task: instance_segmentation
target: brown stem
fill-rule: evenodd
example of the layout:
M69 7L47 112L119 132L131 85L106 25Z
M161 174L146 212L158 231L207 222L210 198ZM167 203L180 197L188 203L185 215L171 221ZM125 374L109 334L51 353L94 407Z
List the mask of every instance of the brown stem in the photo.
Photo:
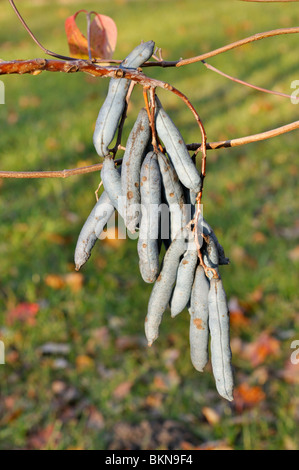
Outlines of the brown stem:
M183 59L177 62L176 67L180 67L186 65L192 64L215 56L228 51L247 44L260 40L280 35L288 34L292 34L299 33L299 27L294 27L292 28L283 28L264 32L256 34L246 38L232 43L225 46L189 59Z
M158 153L158 141L156 128L155 123L155 115L156 105L155 92L155 88L150 88L151 109L151 122L152 140L152 144L155 152Z
M209 70L213 71L222 76L229 79L230 80L245 86L262 92L284 97L291 99L292 97L289 95L279 92L270 90L257 86L251 84L247 82L231 76L227 74L212 66L204 61L202 61L203 65L205 65Z
M206 150L217 150L223 148L228 148L240 146L252 143L269 139L290 132L294 130L299 129L299 120L286 125L265 132L233 139L207 143ZM198 143L193 143L187 145L188 150L192 150L196 151L201 149L202 144Z
M207 143L206 148L209 150L216 150L220 149L240 146L272 138L294 130L299 129L299 121L296 121L290 124L262 133L231 140L222 141ZM73 175L91 173L99 170L102 168L102 164L96 164L90 166L73 169L67 169L60 171L30 171L26 172L10 171L0 171L0 178L65 178ZM201 150L201 143L187 144L188 150ZM115 162L120 164L122 160L120 159ZM120 149L125 150L125 147L119 146Z
M9 0L10 3L18 18L30 36L37 45L48 55L64 60L76 60L76 59L66 56L60 55L49 50L44 47L38 40L30 29L21 15L15 4L13 0Z
M65 178L76 175L85 174L102 170L102 163L89 166L72 169L68 169L52 171L28 171L24 172L14 171L0 171L0 178L27 178L31 179L38 178ZM116 164L121 164L122 159L120 159L115 161Z

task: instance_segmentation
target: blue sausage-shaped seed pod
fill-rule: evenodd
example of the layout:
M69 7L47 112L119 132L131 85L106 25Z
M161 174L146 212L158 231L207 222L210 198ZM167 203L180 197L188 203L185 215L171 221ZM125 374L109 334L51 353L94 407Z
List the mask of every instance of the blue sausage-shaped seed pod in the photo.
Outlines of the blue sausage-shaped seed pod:
M182 229L175 239L172 242L164 257L162 269L153 287L148 306L148 310L145 322L145 332L148 343L150 346L159 337L159 328L163 314L169 303L176 278L177 271L181 257L187 249L187 239L188 235L187 230Z
M156 279L159 272L159 244L158 240L159 236L160 218L159 207L161 203L161 176L156 153L152 151L147 154L142 165L140 175L141 211L141 216L139 236L137 247L139 258L139 266L141 275L144 281L148 283L153 283Z
M177 174L173 166L166 156L160 152L158 152L158 161L162 177L164 197L169 207L170 213L170 217L171 239L174 239L178 231L186 226L190 220L182 186L180 182Z
M143 108L139 113L135 123L129 136L126 145L126 149L123 157L122 164L121 183L122 193L125 203L125 223L127 228L133 233L135 232L141 217L140 204L141 200L140 191L140 174L142 162L144 158L146 149L151 135L148 116L146 109Z
M182 184L187 188L191 190L195 193L198 193L201 189L202 184L201 177L194 164L190 156L182 136L177 128L171 119L164 110L159 99L156 97L157 108L156 113L156 127L158 135L165 145L167 153L173 165Z
M105 226L113 214L115 209L106 191L104 191L98 200L87 219L82 228L77 241L74 259L77 272L87 261L91 255L91 251L97 240L100 236Z
M208 300L209 304L209 326L211 338L211 355L212 367L218 393L227 400L232 401L233 399L233 388L234 386L233 373L231 361L232 356L230 346L230 336L229 313L226 296L222 282L220 278L218 279L211 279L210 283L210 287Z
M108 92L107 96L100 110L96 121L95 130L93 136L93 142L97 152L100 157L105 157L109 152L108 148L114 137L117 129L118 123L125 107L125 101L130 82L128 79L113 79L110 80ZM153 53L155 43L152 41L148 41L137 46L120 65L120 68L132 68L136 69L149 59Z
M116 167L113 158L108 156L104 159L101 174L101 178L103 186L109 197L113 205L122 217L124 217L124 203L123 199L121 195L121 177L120 173L121 169Z
M194 234L189 238L188 247L179 265L176 278L176 282L171 299L170 304L171 310L171 314L172 318L182 312L188 303L191 295L192 286L193 284L195 271L198 260L198 254L196 246L194 240Z
M203 268L200 264L196 270L195 277L192 289L189 312L190 314L190 327L189 331L190 349L191 361L196 370L202 372L208 361L209 356L208 352L209 336L209 327L208 323L209 313L209 306L208 301L210 285L209 281L206 276Z

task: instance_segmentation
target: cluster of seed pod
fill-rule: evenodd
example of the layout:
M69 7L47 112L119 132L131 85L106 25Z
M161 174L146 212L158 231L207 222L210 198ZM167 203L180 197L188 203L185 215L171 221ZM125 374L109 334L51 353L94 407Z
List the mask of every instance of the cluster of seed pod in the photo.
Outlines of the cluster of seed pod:
M158 147L153 144L151 113L145 108L141 109L127 141L121 165L118 169L108 149L116 133L124 108L129 85L129 79L111 79L106 99L99 112L94 133L94 144L98 154L103 160L101 175L104 191L88 217L80 233L75 252L75 262L77 271L89 259L93 246L116 209L124 220L127 230L133 233L139 230L138 249L140 273L145 282L154 283L145 320L145 332L149 346L157 339L163 314L169 305L173 318L187 307L190 314L190 346L191 360L196 370L203 371L208 361L209 337L211 337L210 347L212 368L218 393L229 401L233 399L233 378L229 337L229 314L226 297L218 267L229 262L213 230L198 212L196 196L202 190L202 179L190 156L181 134L163 108L159 99L155 96L154 117L154 127L159 140L164 144ZM153 55L154 42L150 41L137 46L119 67L138 68ZM160 255L163 243L165 248L165 255L160 263Z

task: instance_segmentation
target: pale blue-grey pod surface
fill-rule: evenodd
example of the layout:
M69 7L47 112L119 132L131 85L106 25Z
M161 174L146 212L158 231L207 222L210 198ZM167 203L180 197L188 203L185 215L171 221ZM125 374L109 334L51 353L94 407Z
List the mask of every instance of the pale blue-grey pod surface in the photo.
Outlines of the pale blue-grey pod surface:
M159 245L158 241L160 224L160 220L159 207L161 203L161 176L156 153L150 151L146 156L141 167L140 178L141 210L141 216L139 236L137 247L139 258L139 265L141 276L145 282L150 283L155 281L159 272Z
M118 123L125 107L125 101L130 82L128 79L117 79L111 78L107 95L98 115L93 136L93 142L97 152L100 157L105 157L109 153L108 148L113 139L117 129ZM136 68L140 66L150 58L153 52L155 43L153 41L149 41L137 46L127 57L121 64L119 68Z
M190 349L191 361L196 370L202 372L208 361L209 328L208 322L209 314L209 308L208 301L210 285L203 268L200 264L196 270L195 277L192 289L189 312L190 314L190 327L189 331Z
M124 202L121 193L121 173L120 175L121 168L116 168L115 163L113 158L109 156L106 156L103 162L101 173L101 177L103 186L109 197L113 205L122 217L124 217Z
M219 260L218 251L215 243L212 237L208 235L208 241L204 243L202 250L203 258L203 260L206 266L210 268L215 269L218 274L219 272ZM208 276L210 280L213 276L213 272L212 271L208 271Z
M145 322L145 332L148 343L150 345L156 340L159 334L159 328L163 314L169 303L176 278L177 271L180 261L180 259L186 250L186 246L187 230L182 230L178 236L172 242L164 257L162 269L153 287L148 305L148 310Z
M225 292L223 287L222 280L213 278L210 282L209 299L209 326L211 338L211 356L212 368L217 390L220 395L229 401L233 401L233 388L234 386L233 373L231 361L232 356L230 346L230 333L229 314Z
M163 185L163 191L165 199L169 207L170 213L170 217L171 239L174 239L178 231L186 226L190 220L182 186L180 182L177 174L173 166L166 156L160 152L158 154L158 161L161 173Z
M98 200L87 219L82 228L77 241L74 258L77 271L87 262L91 254L91 251L97 240L100 236L105 226L113 214L115 209L106 191L104 191Z
M192 190L193 192L198 193L201 188L201 178L190 156L182 136L177 128L171 119L164 110L158 98L156 98L157 107L156 114L156 127L158 135L164 143L167 152L180 180L184 186Z
M149 141L151 133L146 109L143 108L139 113L135 123L131 131L126 144L126 149L123 157L122 164L121 183L122 193L125 203L125 222L127 229L134 233L140 221L141 215L140 201L141 203L140 188L140 174L142 162L145 155L145 151Z
M188 248L180 262L178 269L176 279L176 283L172 295L170 303L171 311L171 315L173 318L184 310L190 298L192 286L193 284L195 271L198 260L198 254L196 246L194 241L194 237L193 232L188 243Z
M200 217L198 222L199 230L203 230L204 234L210 236L213 240L216 245L218 253L219 261L219 265L228 265L230 262L229 258L226 257L225 254L224 250L217 237L211 226L209 225L203 217Z

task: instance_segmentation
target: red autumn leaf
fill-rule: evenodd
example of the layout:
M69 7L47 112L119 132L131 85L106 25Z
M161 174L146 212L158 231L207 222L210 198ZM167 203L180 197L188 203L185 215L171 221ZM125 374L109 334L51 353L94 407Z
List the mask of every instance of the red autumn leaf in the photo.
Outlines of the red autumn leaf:
M130 392L133 385L132 381L125 381L121 383L114 389L113 393L113 397L120 400L124 399Z
M252 408L258 404L265 399L265 394L260 386L251 386L246 383L242 383L235 389L234 396L234 403L238 412L240 412L247 408Z
M90 25L90 42L91 54L93 58L110 59L112 58L116 45L117 39L117 28L114 21L109 16L97 14ZM69 46L70 53L73 57L82 58L88 58L88 40L81 32L76 23L76 17L81 12L88 12L85 10L80 10L73 15L67 18L65 22L65 29Z
M21 321L31 325L35 324L35 316L36 316L38 312L40 307L37 303L30 303L25 302L18 304L15 308L9 311L7 315L7 320L8 324L12 324L16 321Z
M29 437L27 443L29 449L40 450L46 447L50 442L55 448L61 437L60 431L55 430L55 424L49 424L44 428L39 430L34 434Z
M239 302L237 298L233 297L229 300L230 321L232 326L237 328L240 327L246 327L250 323L249 318L245 316L243 308L241 307Z
M256 341L246 345L243 352L243 357L247 359L251 362L252 366L255 367L264 362L268 356L277 356L279 352L280 348L280 342L275 338L271 336L266 332L265 332L260 335Z

